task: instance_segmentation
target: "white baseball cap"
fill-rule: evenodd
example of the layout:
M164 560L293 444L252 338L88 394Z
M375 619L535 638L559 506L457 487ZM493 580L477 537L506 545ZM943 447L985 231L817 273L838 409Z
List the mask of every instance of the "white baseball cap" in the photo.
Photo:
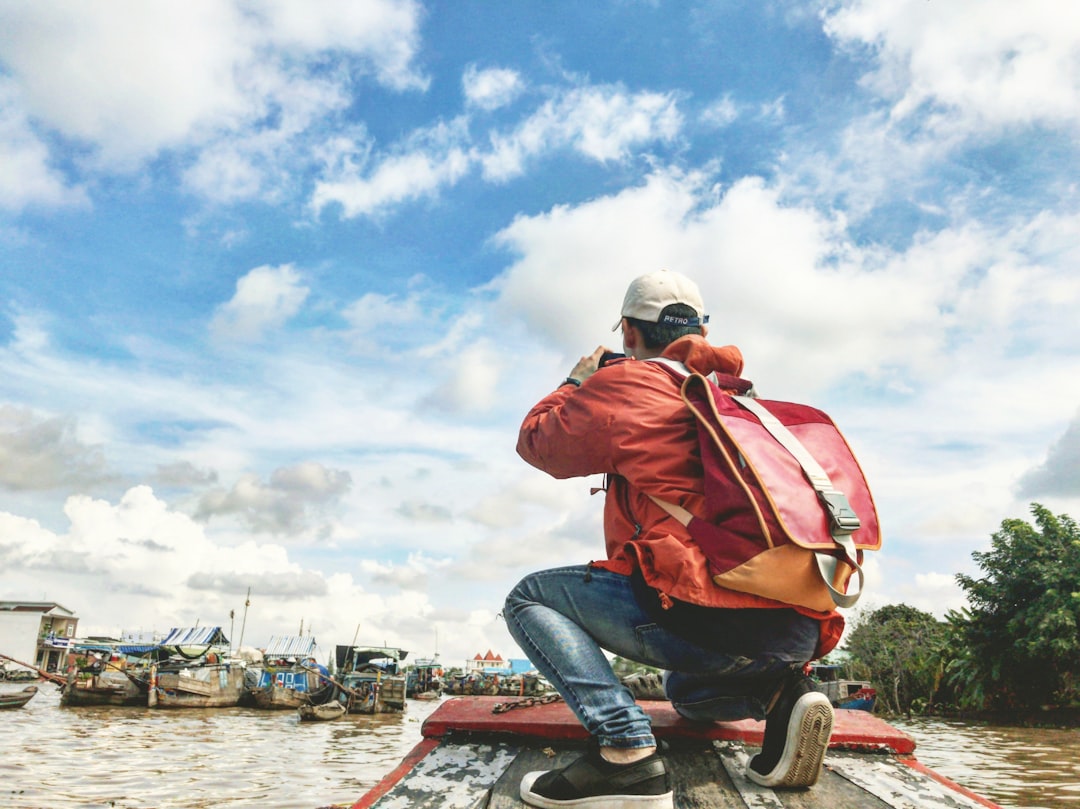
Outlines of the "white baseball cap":
M611 329L616 331L625 317L652 323L660 322L662 309L672 304L684 304L694 309L697 317L664 317L671 325L698 326L706 324L709 318L704 313L704 306L700 291L696 283L680 273L667 270L660 270L637 278L631 283L624 298L620 318Z

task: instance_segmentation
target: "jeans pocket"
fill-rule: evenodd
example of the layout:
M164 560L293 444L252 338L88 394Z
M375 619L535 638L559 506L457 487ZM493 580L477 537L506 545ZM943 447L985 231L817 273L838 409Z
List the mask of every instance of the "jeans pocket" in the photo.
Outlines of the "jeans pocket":
M634 631L640 655L638 662L668 670L681 670L702 671L701 661L703 650L663 627L654 623L635 626Z

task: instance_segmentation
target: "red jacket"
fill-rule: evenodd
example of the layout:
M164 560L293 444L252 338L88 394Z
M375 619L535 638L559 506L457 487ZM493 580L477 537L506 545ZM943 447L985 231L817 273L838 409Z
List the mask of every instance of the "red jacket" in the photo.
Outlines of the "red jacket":
M703 474L698 447L696 424L681 397L678 384L666 370L649 361L623 360L603 367L578 387L562 386L541 400L524 418L516 450L527 462L559 479L603 473L608 476L604 518L607 559L594 565L627 575L637 566L648 583L659 591L663 603L666 596L704 606L733 608L790 606L781 602L723 588L713 582L705 559L686 528L649 499L649 494L695 513L703 512ZM693 372L740 375L743 365L741 352L734 346L714 347L698 336L688 336L668 345L663 356L684 362ZM824 613L797 607L798 611L822 622L818 653L824 655L838 643L845 622L835 610Z

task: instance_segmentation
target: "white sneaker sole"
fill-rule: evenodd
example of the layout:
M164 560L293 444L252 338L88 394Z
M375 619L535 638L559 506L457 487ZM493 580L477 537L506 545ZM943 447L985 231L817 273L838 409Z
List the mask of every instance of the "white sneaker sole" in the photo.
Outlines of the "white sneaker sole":
M561 809L565 807L581 808L586 807L603 807L603 809L674 809L673 791L661 795L623 796L615 796L607 795L586 797L570 800L556 800L533 793L531 787L538 777L547 771L534 771L526 774L522 779L520 786L520 797L527 805L544 809Z
M763 775L747 766L746 775L751 780L766 787L797 788L812 786L818 780L832 730L834 718L832 706L826 696L816 691L804 695L796 702L789 720L784 750L780 760L770 773Z

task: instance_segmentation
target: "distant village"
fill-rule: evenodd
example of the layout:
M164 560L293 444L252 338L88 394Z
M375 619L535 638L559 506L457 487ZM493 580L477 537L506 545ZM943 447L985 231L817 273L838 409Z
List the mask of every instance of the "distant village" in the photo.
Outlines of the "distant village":
M489 649L450 667L435 657L410 659L408 650L382 646L340 645L322 650L311 635L276 635L262 648L234 645L221 626L175 627L163 635L128 633L119 638L79 636L77 614L56 602L0 601L0 681L16 682L43 679L62 688L61 705L144 705L150 707L214 707L243 706L272 709L296 709L314 719L328 719L348 713L379 713L405 710L407 699L438 699L442 694L532 696L552 692L527 659L506 659Z

